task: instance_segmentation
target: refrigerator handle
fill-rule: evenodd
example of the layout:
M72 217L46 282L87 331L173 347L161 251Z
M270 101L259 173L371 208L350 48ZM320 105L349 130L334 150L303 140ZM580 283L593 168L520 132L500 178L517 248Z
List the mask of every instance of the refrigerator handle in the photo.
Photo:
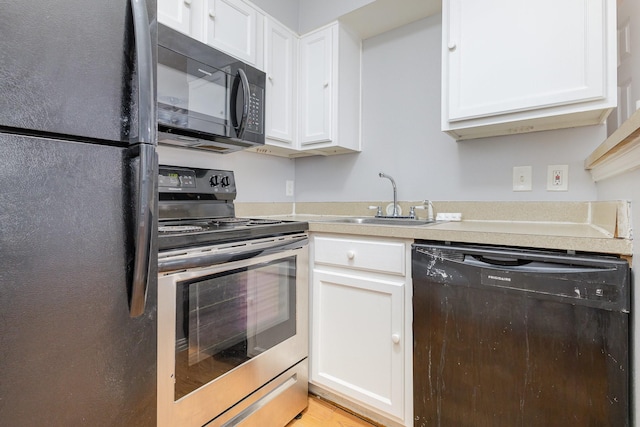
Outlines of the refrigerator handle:
M147 8L145 0L131 0L133 27L136 50L136 61L138 96L138 132L137 139L132 143L139 143L139 169L137 173L137 197L135 233L135 248L132 283L130 293L129 308L131 317L137 317L144 314L149 277L155 196L155 181L157 174L157 159L155 150L156 138L156 105L154 95L154 73L152 43Z
M157 175L157 158L154 146L149 144L139 144L139 169L136 174L137 178L137 193L138 201L135 211L137 215L135 227L135 247L132 284L130 294L129 308L131 317L137 317L143 314L145 310L146 297L148 285L151 255L151 249L155 204L155 179Z
M134 36L136 48L136 62L138 94L138 125L139 129L136 141L131 142L156 145L156 105L154 97L154 70L151 34L147 11L146 0L131 0Z

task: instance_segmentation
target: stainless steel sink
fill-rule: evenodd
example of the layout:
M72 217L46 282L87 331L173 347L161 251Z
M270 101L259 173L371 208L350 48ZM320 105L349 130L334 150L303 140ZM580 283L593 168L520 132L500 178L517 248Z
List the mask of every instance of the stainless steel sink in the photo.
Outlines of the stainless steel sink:
M389 225L402 226L417 226L436 223L433 221L425 220L406 218L382 217L346 217L330 221L335 223L358 224Z

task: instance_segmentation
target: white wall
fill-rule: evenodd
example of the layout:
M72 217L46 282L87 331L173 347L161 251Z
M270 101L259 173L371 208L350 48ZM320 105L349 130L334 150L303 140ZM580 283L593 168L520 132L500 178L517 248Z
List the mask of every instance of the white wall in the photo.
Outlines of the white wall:
M597 196L595 187L582 162L606 137L605 125L482 139L458 143L440 131L440 113L441 15L436 15L363 41L362 103L363 153L319 158L304 158L296 160L296 201L361 201L388 200L392 195L390 182L378 178L378 172L383 171L396 179L400 200L417 200L426 198L436 200L591 200ZM549 164L569 164L569 192L546 192L546 171ZM533 192L512 192L512 167L533 165Z
M294 198L285 196L285 180L295 180L295 201L385 201L391 198L391 184L377 176L381 170L395 178L400 200L417 200L426 198L434 200L595 200L596 188L582 162L605 137L605 125L457 142L440 131L440 63L441 15L436 15L363 41L362 79L363 91L363 152L358 154L304 158L293 160L245 152L222 155L163 147L159 150L161 163L235 170L239 188L238 202L291 202ZM548 164L569 164L569 192L546 192L546 172ZM533 192L512 192L512 167L533 165Z
M285 180L293 180L295 176L295 168L294 161L289 159L263 155L247 152L239 152L227 154L208 153L203 151L189 150L162 145L158 147L159 163L168 165L215 169L230 170L234 171L238 191L237 202L293 202L293 197L285 196Z

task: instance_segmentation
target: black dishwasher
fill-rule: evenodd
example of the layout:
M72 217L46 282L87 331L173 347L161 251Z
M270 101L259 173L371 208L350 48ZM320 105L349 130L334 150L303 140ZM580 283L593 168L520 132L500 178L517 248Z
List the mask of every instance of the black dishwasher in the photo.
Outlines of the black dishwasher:
M630 355L629 350L630 270L627 262L616 257L498 247L417 242L412 248L414 367L414 426L545 426L630 426Z

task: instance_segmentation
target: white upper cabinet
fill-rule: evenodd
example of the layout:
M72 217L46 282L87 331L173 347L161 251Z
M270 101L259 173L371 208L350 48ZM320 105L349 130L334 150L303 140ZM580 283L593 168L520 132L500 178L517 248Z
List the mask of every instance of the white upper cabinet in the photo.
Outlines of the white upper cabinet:
M206 43L250 64L258 68L263 69L263 46L262 42L264 15L251 5L241 0L205 0L204 26L205 38Z
M266 140L264 146L251 148L255 152L294 158L303 156L339 154L360 151L361 99L361 38L343 24L335 22L301 37L246 0L158 0L158 21L266 72Z
M333 52L338 49L332 44L337 36L337 26L332 26L302 37L300 44L300 92L301 106L300 140L302 145L321 142L330 142L332 138L332 114L333 88L335 79L334 72L335 68L332 62L334 58Z
M443 0L443 59L442 128L458 140L601 123L616 105L615 0L531 0L527 1L495 0Z
M202 22L201 18L203 9L203 0L158 0L157 5L158 21L163 24L191 37L202 41Z
M336 22L328 26L303 36L300 41L299 78L299 137L301 150L311 150L325 154L335 154L360 151L360 133L361 41L358 36L351 32L342 24Z
M296 73L297 65L297 35L290 30L267 16L265 23L265 71L267 76L266 85L266 137L274 144L294 148L296 115L295 110L295 89L297 77Z

